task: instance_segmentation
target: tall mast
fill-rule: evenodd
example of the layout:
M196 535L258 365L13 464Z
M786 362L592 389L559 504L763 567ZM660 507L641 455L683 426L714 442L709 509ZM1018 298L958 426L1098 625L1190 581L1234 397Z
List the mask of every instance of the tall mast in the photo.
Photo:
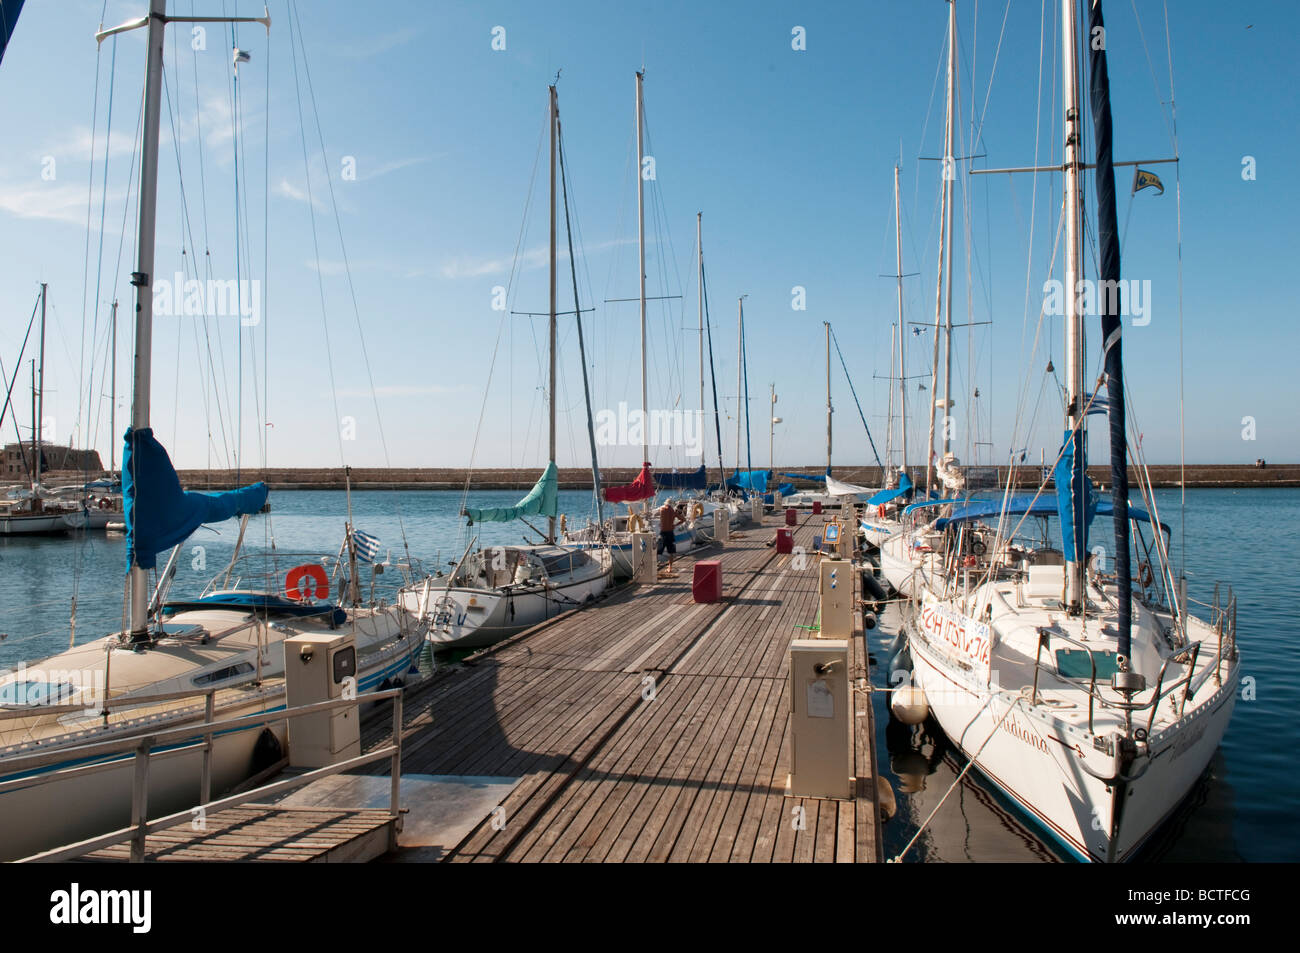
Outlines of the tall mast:
M906 473L908 456L907 443L906 395L905 330L903 303L903 281L901 247L901 218L899 194L899 168L897 163L894 170L894 184L896 219L897 289L898 309L898 348L899 406L901 441L901 456L902 470Z
M556 387L557 381L556 364L557 322L557 233L556 176L557 154L557 96L555 84L549 87L550 171L549 218L549 435L549 462L553 467L556 463ZM556 538L556 517L552 514L548 519L547 543L554 543Z
M167 21L166 0L149 0L149 16L95 34L98 42L119 33L145 26L147 50L139 184L137 196L138 222L136 270L131 274L131 283L135 289L135 329L133 375L132 429L136 432L150 428L151 359L153 312L152 278L154 266L157 182L164 33ZM141 641L147 638L149 596L147 571L133 561L129 568L129 617L131 640ZM169 18L176 22L258 22L270 29L269 13L261 17L226 17L182 16Z
M35 494L39 484L39 447L38 442L39 436L37 403L38 399L37 368L37 359L30 359L29 363L31 375L30 395L31 401L32 427L32 460L30 472L33 493Z
M955 177L955 162L953 145L956 72L956 45L955 0L950 0L949 18L948 69L944 161L944 183L946 214L946 233L947 238L945 282L944 386L943 397L945 416L945 425L943 433L943 452L945 457L951 449L951 427L948 422L954 407L951 393L952 373L952 291L953 269L952 261L953 209L953 181Z
M110 387L110 467L109 471L110 483L115 469L116 433L116 368L117 346L117 314L118 302L115 298L112 304L111 356Z
M136 433L150 428L151 362L153 311L152 277L154 270L155 234L161 91L166 10L166 0L151 0L147 29L147 58L138 205L137 267L130 280L135 289L136 313L133 369L133 401L131 426ZM130 630L132 640L144 639L148 620L148 572L133 561L129 573Z
M738 472L739 467L741 443L741 413L743 394L743 296L739 296L738 301L738 339L737 354L737 399L736 422L736 461L735 468Z
M929 394L929 417L926 474L926 496L931 495L934 482L935 468L935 437L936 415L940 402L938 395L938 379L940 363L940 337L943 327L942 319L943 303L943 281L946 269L951 264L948 260L950 244L947 209L949 194L947 187L947 180L950 173L949 144L950 123L953 106L951 74L952 55L950 49L949 62L949 79L945 115L945 152L941 162L942 169L941 178L940 242L936 283L936 291L932 369ZM949 34L950 46L953 33L954 13L953 0L947 0L950 4L949 15Z
M41 283L41 320L36 419L34 423L34 437L35 447L34 468L36 476L35 482L38 486L41 481L41 464L43 456L43 407L45 359L47 283Z
M774 381L770 386L769 440L769 467L774 470L774 429L776 420L775 413L775 407L777 400Z
M1064 201L1066 241L1065 250L1066 408L1065 430L1074 447L1074 464L1076 473L1084 466L1083 413L1084 380L1082 315L1077 297L1080 274L1081 216L1080 172L1082 164L1078 77L1077 69L1076 6L1074 0L1062 0L1062 68L1065 147L1065 172ZM1081 607L1084 579L1084 564L1067 552L1066 611L1075 612ZM1075 525L1076 539L1083 526ZM1078 488L1078 482L1072 473L1071 479Z
M830 339L831 327L829 322L824 322L826 354L826 393L827 423L827 463L826 474L830 476L832 461L832 421L833 411L831 395L831 343Z
M697 211L697 242L698 264L697 284L699 323L699 370L700 376L699 385L701 424L702 429L705 408L704 353L704 314L703 281L702 226L702 213Z
M643 118L643 72L639 70L636 74L636 117L637 165L638 245L639 275L639 304L641 347L641 388L643 420L642 460L649 463L648 446L648 430L644 416L648 413L646 292L645 253Z

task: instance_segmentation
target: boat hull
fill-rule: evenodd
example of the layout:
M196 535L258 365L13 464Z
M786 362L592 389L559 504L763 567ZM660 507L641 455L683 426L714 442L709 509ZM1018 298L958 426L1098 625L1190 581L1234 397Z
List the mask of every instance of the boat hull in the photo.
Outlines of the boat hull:
M913 632L909 638L915 683L924 691L931 713L955 746L1034 822L1079 861L1118 862L1130 859L1186 796L1205 771L1226 730L1235 704L1235 669L1220 689L1198 706L1195 716L1152 738L1152 756L1146 771L1134 780L1108 783L1083 769L1082 761L1103 777L1113 777L1114 759L1079 742L1075 733L1042 706L1031 706L1012 692L1000 692L991 698L952 669L943 652Z

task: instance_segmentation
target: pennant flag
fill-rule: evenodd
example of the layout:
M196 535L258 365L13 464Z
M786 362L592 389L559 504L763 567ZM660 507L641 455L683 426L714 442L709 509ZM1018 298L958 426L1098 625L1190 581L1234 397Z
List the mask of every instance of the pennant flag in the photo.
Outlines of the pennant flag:
M236 65L242 62L250 62L250 53L236 47L233 50L233 57L232 62Z
M367 563L373 563L378 555L381 544L378 538L366 533L354 530L352 534L353 541L358 558Z
M1135 167L1135 173L1132 194L1136 194L1136 192L1148 187L1154 187L1158 189L1158 194L1163 194L1163 184L1157 175Z

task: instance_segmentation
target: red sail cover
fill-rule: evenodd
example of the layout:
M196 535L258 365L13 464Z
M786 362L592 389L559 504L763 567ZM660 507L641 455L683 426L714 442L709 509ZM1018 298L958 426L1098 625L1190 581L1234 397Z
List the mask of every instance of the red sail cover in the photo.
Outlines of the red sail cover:
M633 482L627 486L611 487L606 488L605 495L607 501L613 503L622 503L633 502L655 497L656 491L654 479L650 472L650 464L646 462Z

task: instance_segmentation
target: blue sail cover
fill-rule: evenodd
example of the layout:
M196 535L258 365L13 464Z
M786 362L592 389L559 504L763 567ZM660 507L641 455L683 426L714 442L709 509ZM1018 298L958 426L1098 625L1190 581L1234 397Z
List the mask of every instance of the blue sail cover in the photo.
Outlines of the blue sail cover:
M654 474L654 481L659 488L676 489L704 489L707 485L707 476L705 467L702 463L697 470L684 472L674 470L668 473L658 472Z
M1072 433L1066 431L1062 453L1054 469L1054 478L1056 491L1056 504L1061 524L1063 550L1068 561L1083 562L1087 552L1088 527L1097 511L1097 495L1089 477L1082 475L1082 498L1080 498L1079 479L1084 465L1075 466L1074 455L1075 440Z
M825 474L812 475L799 473L783 472L781 476L791 479L803 480L821 483L825 478Z
M130 429L126 432L122 471L125 522L127 529L127 565L148 569L156 568L156 554L181 542L202 524L218 522L234 517L260 512L267 502L268 486L262 482L226 492L211 494L184 491L166 451L155 438L150 427L138 430ZM142 509L138 506L142 499L146 504Z
M1059 515L1057 501L1047 495L1020 494L1010 497L1004 506L1003 500L973 500L954 508L952 513L935 521L935 528L940 530L953 523L996 517L1002 514L1044 516ZM1129 504L1127 508L1128 518L1149 523L1153 521L1146 510ZM1111 501L1102 499L1096 502L1094 516L1114 516L1114 511ZM1162 523L1161 528L1168 532L1169 527Z
M761 493L767 492L768 483L772 480L773 471L767 470L750 470L737 473L727 480L727 485L732 488L749 490Z
M891 501L911 491L914 485L905 471L900 477L899 487L891 490L883 490L872 496L866 501L867 505L877 506Z
M461 512L472 522L502 522L511 521L522 516L535 515L553 517L558 514L558 472L554 461L548 463L544 472L530 492L513 507L467 508Z
M2 60L10 39L23 6L24 0L0 0L0 60Z

